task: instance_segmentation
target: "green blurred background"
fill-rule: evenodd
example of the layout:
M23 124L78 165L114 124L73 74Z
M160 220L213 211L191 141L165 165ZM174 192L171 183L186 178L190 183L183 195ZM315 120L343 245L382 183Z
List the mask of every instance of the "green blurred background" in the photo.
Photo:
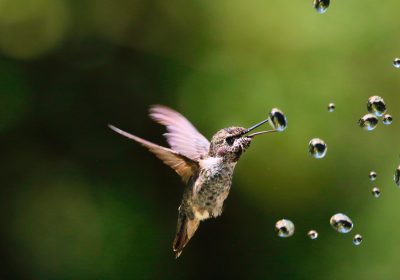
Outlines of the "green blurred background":
M0 205L1 279L201 279L221 277L235 279L398 279L400 254L399 191L391 179L399 161L399 105L400 71L392 66L392 60L400 54L399 0L332 1L326 14L320 15L313 9L311 1L211 0L0 0L0 123L1 165ZM155 103L165 104L183 113L208 139L220 128L234 125L249 126L263 119L271 108L278 107L286 113L290 124L285 132L258 138L236 167L233 186L222 217L204 222L178 261L172 256L171 245L175 232L177 211L183 187L178 176L140 146L110 131L106 125L110 123L157 143L166 143L162 136L164 129L147 118L148 106ZM376 130L367 133L357 126L357 121L366 111L366 98L376 94L383 96L394 119L392 126L379 125ZM355 227L351 233L345 235L333 232L328 219L336 212L344 212L354 220ZM314 160L307 152L308 141L315 136L324 139L329 146L326 159ZM274 234L274 222L283 217L293 220L297 230L292 238L280 239ZM321 236L313 242L305 236L309 229L317 229ZM352 236L360 232L365 239L359 247L352 245ZM378 200L370 194L373 186L381 187L382 195ZM367 177L370 170L378 172L377 180L371 183ZM336 112L327 113L328 102L336 102Z

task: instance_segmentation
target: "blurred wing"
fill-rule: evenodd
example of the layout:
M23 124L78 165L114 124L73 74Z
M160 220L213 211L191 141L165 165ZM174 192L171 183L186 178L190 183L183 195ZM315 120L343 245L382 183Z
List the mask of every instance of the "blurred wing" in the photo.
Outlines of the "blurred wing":
M187 183L193 174L197 173L198 167L198 163L172 150L158 145L126 132L115 127L111 125L108 126L116 132L122 135L139 143L153 153L167 165L173 169L181 176L183 181Z
M166 126L168 132L163 135L166 137L168 143L172 149L189 158L196 161L208 154L209 150L210 142L201 134L197 130L186 118L179 113L167 107L159 105L155 105L150 108L150 117L157 122Z

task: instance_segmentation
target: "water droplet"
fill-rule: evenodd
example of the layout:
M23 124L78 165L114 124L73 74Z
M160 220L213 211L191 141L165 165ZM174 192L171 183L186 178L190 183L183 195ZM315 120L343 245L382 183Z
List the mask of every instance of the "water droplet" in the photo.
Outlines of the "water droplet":
M380 189L376 187L375 186L372 190L372 193L375 198L376 198L380 197L381 193Z
M393 66L396 68L400 68L400 58L395 58L393 62Z
M275 225L275 231L278 235L280 237L284 238L289 237L293 235L295 230L295 227L292 221L286 219L282 219L278 221L277 221Z
M326 155L327 149L327 144L322 140L318 138L313 138L309 143L309 152L313 157L318 159L322 158Z
M369 174L369 177L371 181L375 181L377 176L377 173L375 171L371 171Z
M273 108L269 114L270 123L274 129L278 131L282 131L286 129L287 125L287 121L286 117L283 112L279 109L277 108Z
M326 12L329 6L330 2L330 0L314 0L313 3L314 8L315 8L318 13L322 14Z
M394 180L397 186L400 187L400 165L399 165L396 170L394 176Z
M361 244L362 242L363 237L359 234L356 234L353 239L353 244L357 246Z
M386 105L382 97L378 96L371 96L368 100L367 104L367 108L368 112L369 112L376 115L377 117L381 117L386 111Z
M314 230L310 230L307 234L310 239L313 240L318 238L318 232Z
M376 116L372 114L365 114L358 122L359 126L363 128L365 130L370 131L376 128L377 124L378 124L378 120Z
M383 117L383 124L388 125L390 125L392 123L392 119L393 120L391 115L389 114L385 114Z
M336 106L335 105L334 103L329 103L328 106L328 111L331 112L335 111Z
M353 227L353 223L349 217L341 213L339 213L334 215L333 215L330 220L330 223L333 228L337 231L341 233L347 233L351 231Z

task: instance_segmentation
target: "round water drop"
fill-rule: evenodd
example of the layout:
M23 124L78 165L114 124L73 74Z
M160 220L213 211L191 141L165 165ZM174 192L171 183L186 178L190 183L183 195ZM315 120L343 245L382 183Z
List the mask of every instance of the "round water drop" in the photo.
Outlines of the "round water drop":
M393 120L391 115L389 114L385 114L383 117L383 124L388 125L390 125L391 124Z
M400 186L400 165L399 165L396 170L394 176L394 181L399 188Z
M286 129L287 125L287 121L286 117L283 112L279 109L277 108L273 108L269 114L270 123L273 128L278 131L282 131Z
M375 171L371 171L369 174L369 177L371 181L375 181L377 176L377 173Z
M314 230L310 230L307 234L310 239L313 240L318 238L318 232Z
M335 111L336 105L333 103L329 103L328 106L328 112L332 112Z
M377 117L381 117L386 111L387 110L386 105L382 97L378 96L371 96L368 100L367 104L367 108L368 112L369 112L376 115Z
M393 66L396 68L400 68L400 58L395 58L393 62Z
M376 128L377 124L378 124L378 120L376 116L372 114L365 114L360 120L359 118L358 125L361 127L365 130L370 131Z
M357 246L361 244L362 242L363 237L359 234L356 234L353 239L353 244Z
M318 138L313 138L309 143L309 152L313 157L318 159L322 158L326 155L327 149L327 144L322 140Z
M372 195L376 198L380 197L381 193L380 189L376 187L375 186L372 190Z
M313 3L314 8L315 8L318 13L322 14L326 12L329 6L330 2L330 0L314 0Z
M292 221L286 219L282 219L278 221L277 221L275 225L275 231L279 237L285 238L289 237L293 235L295 230L295 227Z
M333 228L338 232L343 233L347 233L351 231L353 227L353 223L349 217L341 213L339 213L334 215L333 215L330 220L330 223Z

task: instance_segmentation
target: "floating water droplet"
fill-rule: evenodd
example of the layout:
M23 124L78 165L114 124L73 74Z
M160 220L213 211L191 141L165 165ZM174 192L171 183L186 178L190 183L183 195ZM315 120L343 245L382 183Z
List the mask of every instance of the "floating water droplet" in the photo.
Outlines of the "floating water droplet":
M375 186L372 190L372 193L375 198L376 198L380 197L381 193L380 189L376 187Z
M396 170L394 176L394 180L397 186L400 187L400 165L399 165Z
M327 144L322 140L318 138L313 138L309 143L309 152L313 157L318 159L322 158L326 155L327 149Z
M385 114L383 117L383 124L388 125L390 125L392 123L392 119L393 120L391 115L389 114Z
M335 111L336 106L335 105L334 103L329 103L328 106L328 111L331 112Z
M314 230L310 230L307 234L310 239L313 240L318 238L318 232Z
M393 66L396 68L400 68L400 58L395 58L393 62Z
M337 231L341 233L347 233L351 231L353 227L353 223L349 217L341 213L339 213L334 215L333 215L330 220L330 223L333 228Z
M287 121L286 117L283 112L279 109L277 108L273 108L269 114L270 123L274 129L278 131L282 131L286 129L287 125Z
M326 12L329 6L330 2L330 0L314 0L313 3L314 8L315 8L318 13L322 14Z
M282 219L278 221L277 221L275 225L275 231L278 235L280 237L284 238L289 237L293 235L295 230L295 227L292 221L286 219Z
M360 127L361 127L365 130L370 131L376 128L377 124L378 124L378 120L376 116L372 114L366 114L360 119L359 119L358 123Z
M371 181L375 181L377 176L377 173L375 171L371 171L369 174L369 177Z
M363 239L363 238L360 234L356 234L353 239L353 244L357 246L361 244Z
M367 108L368 112L369 112L376 115L377 117L381 117L386 111L387 110L386 105L382 97L378 96L371 96L368 100L367 104Z

